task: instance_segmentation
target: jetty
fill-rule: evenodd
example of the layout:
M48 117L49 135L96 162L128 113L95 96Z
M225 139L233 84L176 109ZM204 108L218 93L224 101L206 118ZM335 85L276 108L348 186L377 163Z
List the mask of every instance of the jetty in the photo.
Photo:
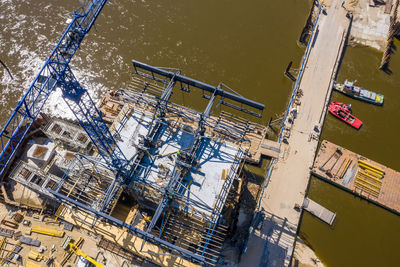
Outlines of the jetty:
M334 81L351 22L351 17L341 5L342 0L333 0L323 13L320 8L304 57L291 99L289 103L279 139L281 144L279 158L273 161L267 175L265 187L259 203L259 209L281 220L265 220L262 229L251 227L248 242L239 266L289 266L292 258L301 213L293 208L297 205L301 205L304 200L319 139L321 129L323 125L333 82ZM283 221L285 225L278 223ZM292 227L284 227L288 224Z
M312 169L312 174L318 178L328 182L340 188L366 199L395 213L400 215L400 172L396 171L381 164L366 158L356 153L340 147L340 156L337 152L338 146L328 141L324 140L321 145ZM335 154L339 156L331 156Z
M307 198L304 199L303 205L303 209L309 212L313 215L317 217L321 220L330 225L332 225L336 217L336 213L333 212L327 209L321 205L307 197Z

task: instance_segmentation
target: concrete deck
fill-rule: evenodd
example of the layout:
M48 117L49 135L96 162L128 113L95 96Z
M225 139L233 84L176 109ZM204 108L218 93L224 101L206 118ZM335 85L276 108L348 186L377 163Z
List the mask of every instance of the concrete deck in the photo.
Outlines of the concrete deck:
M331 6L327 8L327 15L321 14L318 22L314 30L314 36L310 43L310 55L305 57L306 63L303 75L299 76L301 89L303 93L300 105L297 109L298 114L292 125L286 120L284 128L290 129L286 144L282 143L280 156L272 171L269 182L262 197L260 207L266 212L276 218L280 218L285 224L292 226L282 228L282 225L271 220L265 220L261 231L254 229L250 229L250 235L247 250L242 257L240 266L288 266L291 260L296 237L296 233L300 218L300 213L294 209L295 204L301 205L304 199L317 146L320 133L313 130L316 124L322 125L325 117L327 103L330 97L332 81L335 77L350 21L346 16L346 10L341 7L341 0L332 0Z
M321 205L312 200L307 197L307 198L304 199L303 205L303 209L309 212L323 221L330 225L332 225L337 214L327 209Z
M186 188L181 188L190 199L201 202L211 208L214 208L217 199L225 182L227 176L234 163L242 159L235 159L241 146L226 141L222 142L213 140L211 137L203 137L201 145L200 156L198 160L198 169L187 174L183 182ZM163 188L168 185L169 179L174 167L177 151L184 151L193 145L195 135L194 133L196 125L191 122L185 123L181 120L177 118L168 126L162 126L165 128L159 139L161 142L153 156L153 160L151 163L147 162L142 164L148 169L140 174L140 178L157 187ZM152 118L152 116L136 108L132 113L125 123L115 122L115 128L120 129L117 144L125 155L129 160L137 151L137 147L139 144L139 136L144 136L148 133ZM206 216L211 216L210 210L198 207L197 210Z

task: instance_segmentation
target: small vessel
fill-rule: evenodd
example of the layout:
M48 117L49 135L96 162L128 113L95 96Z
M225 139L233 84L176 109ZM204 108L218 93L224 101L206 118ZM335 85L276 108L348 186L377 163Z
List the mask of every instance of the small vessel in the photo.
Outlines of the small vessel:
M355 82L351 82L346 80L344 84L336 83L335 81L333 88L334 89L344 94L354 98L360 100L373 104L378 105L383 105L384 97L384 95L370 91L366 89L355 86L354 85Z
M347 105L340 102L332 101L328 107L329 112L336 117L341 120L355 128L358 129L362 126L362 121L357 118L351 114L351 105Z

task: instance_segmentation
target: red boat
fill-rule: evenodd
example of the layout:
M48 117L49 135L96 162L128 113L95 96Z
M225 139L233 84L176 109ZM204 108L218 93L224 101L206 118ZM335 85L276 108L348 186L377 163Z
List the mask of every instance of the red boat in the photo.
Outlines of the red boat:
M347 105L339 102L334 101L333 100L328 107L329 112L339 119L350 125L355 128L358 129L362 126L362 121L357 118L351 114L351 105Z

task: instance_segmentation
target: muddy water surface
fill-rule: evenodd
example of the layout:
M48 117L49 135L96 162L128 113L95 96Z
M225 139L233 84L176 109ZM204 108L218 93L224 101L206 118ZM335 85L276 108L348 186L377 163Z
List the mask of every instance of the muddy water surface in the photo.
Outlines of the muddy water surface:
M117 89L123 87L129 79L131 71L130 60L134 58L152 65L181 68L184 74L215 85L222 81L240 93L266 105L264 119L255 122L265 123L271 117L284 111L293 84L283 76L283 71L292 59L297 67L305 50L296 44L308 14L311 0L287 0L283 1L257 0L244 2L239 0L210 0L196 1L180 0L146 1L113 1L107 4L93 29L86 38L71 64L75 74L96 100L108 88ZM313 179L310 190L311 197L337 212L337 220L333 230L306 213L301 228L301 234L314 249L327 266L394 266L398 264L399 231L400 221L398 217L322 182ZM22 1L0 0L0 57L8 66L14 75L14 81L0 67L0 124L4 123L21 96L28 87L65 28L65 22L81 1L44 0L40 1ZM322 137L394 168L400 171L400 158L397 153L400 148L398 119L400 115L400 56L395 56L391 65L393 74L389 75L377 70L381 54L369 49L347 49L338 79L358 79L358 84L385 94L385 107L377 107L346 98L335 93L333 97L344 102L352 103L355 114L365 122L363 128L357 132L329 116ZM196 97L174 95L181 103L195 107L202 107ZM61 99L54 99L47 108L54 114L63 116L64 110L60 106Z

